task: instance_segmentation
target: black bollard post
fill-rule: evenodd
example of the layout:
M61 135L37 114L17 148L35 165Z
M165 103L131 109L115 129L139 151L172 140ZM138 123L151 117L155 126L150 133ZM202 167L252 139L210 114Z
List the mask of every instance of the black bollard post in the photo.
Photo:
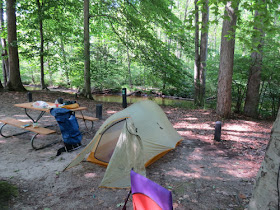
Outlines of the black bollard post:
M122 91L122 107L125 108L127 107L127 101L126 88L123 88Z
M97 104L96 107L96 119L97 117L100 121L102 118L102 104Z
M215 129L214 140L219 141L221 141L221 123L222 125L221 121L217 121L215 124Z
M58 98L57 100L59 104L63 104L63 98L59 97L61 98Z
M27 93L27 98L29 102L32 102L32 93L30 92Z

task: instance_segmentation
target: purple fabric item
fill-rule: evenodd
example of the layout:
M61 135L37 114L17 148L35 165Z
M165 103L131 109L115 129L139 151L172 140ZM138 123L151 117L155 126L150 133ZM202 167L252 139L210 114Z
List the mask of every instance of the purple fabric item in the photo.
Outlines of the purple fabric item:
M172 195L170 191L145 177L131 170L130 176L131 178L131 190L132 194L135 194L140 193L145 195L149 197L153 200L164 210L172 210L173 208L172 199Z

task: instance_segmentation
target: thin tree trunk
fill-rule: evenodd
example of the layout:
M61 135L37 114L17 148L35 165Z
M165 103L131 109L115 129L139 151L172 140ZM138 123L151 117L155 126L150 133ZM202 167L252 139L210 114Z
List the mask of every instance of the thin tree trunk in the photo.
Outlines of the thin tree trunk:
M7 9L7 22L8 36L9 56L9 69L10 67L9 76L9 80L7 84L8 90L17 91L24 91L26 90L23 85L21 80L19 66L18 48L17 41L16 17L16 13L15 9L16 5L16 1L14 0L8 0L6 1Z
M204 0L206 1L203 3L202 22L201 34L200 49L200 73L199 80L200 84L199 101L200 101L199 104L200 106L204 106L205 90L205 83L206 77L205 79L206 71L207 54L208 44L208 29L209 13L208 0Z
M52 71L49 60L47 58L46 64L49 74L48 73L49 77L49 82L50 80L49 85L52 86L53 86ZM49 44L47 41L46 46L46 50L49 51Z
M6 40L3 38L1 38L2 53L2 59L3 77L3 84L5 88L7 85L8 77L9 73L8 56L7 48L6 44ZM0 5L0 22L1 32L5 31L4 30L4 17L3 6L3 2L1 2Z
M7 47L6 40L7 39L1 38L2 52L2 61L3 73L4 85L6 88L7 84L7 83L9 79L9 63Z
M184 17L183 22L185 23L187 15L188 10L189 0L186 0L185 10L184 13ZM178 58L181 59L182 55L182 49L183 51L182 46L179 42L178 44L179 45L178 49L179 47L178 52L179 50L178 54Z
M65 75L67 84L68 85L70 86L69 72L68 69L66 55L64 45L63 37L62 36L60 37L61 43L61 48L63 60L64 66Z
M186 2L184 14L184 22L186 20L188 9L189 0L186 0Z
M247 86L246 98L245 101L244 110L244 114L248 116L257 118L258 116L258 107L260 98L259 94L261 78L262 60L262 54L264 31L260 28L255 27L254 29L260 31L261 35L253 40L254 42L258 41L260 43L257 48L258 48L258 52L253 52L251 55L252 60L252 64L250 68ZM255 10L255 17L259 16L259 12Z
M195 7L195 50L194 75L194 85L195 89L194 98L194 103L197 105L199 105L199 101L200 83L199 79L200 75L200 62L199 45L199 39L200 41L199 32L199 11L197 3L199 1L197 0L194 1Z
M228 118L231 113L231 105L232 97L231 93L232 83L233 68L234 62L234 58L235 36L235 29L237 17L236 13L239 1L236 5L232 5L234 1L230 1L226 3L225 10L225 17L223 21L223 24L221 40L220 61L219 72L218 87L217 100L216 113L222 117ZM225 36L233 34L230 39Z
M215 24L214 31L214 52L216 53L217 39L217 24Z
M128 70L129 82L130 88L133 88L132 80L131 71L131 62L130 57L129 50L128 46L126 46L127 50L127 54L128 64Z
M44 45L43 28L43 13L42 9L43 5L43 0L41 5L40 0L37 0L38 14L39 21L40 39L40 64L41 82L41 88L42 90L47 88L45 84L44 77Z
M90 51L89 32L89 0L84 0L84 60L84 96L90 99L93 99L91 91L90 78Z
M262 84L260 92L260 99L259 108L258 112L260 113L261 112L264 99L267 87L269 86L267 85L265 85L265 81L263 81Z
M202 22L201 35L200 46L199 43L199 33L198 20L199 22L198 8L196 4L195 7L196 12L195 17L195 25L196 29L195 36L195 73L194 71L195 79L195 97L194 99L195 105L200 106L204 106L205 88L205 76L206 68L208 41L208 29L209 13L208 0L207 0L203 3ZM195 5L197 2L197 0L195 0Z

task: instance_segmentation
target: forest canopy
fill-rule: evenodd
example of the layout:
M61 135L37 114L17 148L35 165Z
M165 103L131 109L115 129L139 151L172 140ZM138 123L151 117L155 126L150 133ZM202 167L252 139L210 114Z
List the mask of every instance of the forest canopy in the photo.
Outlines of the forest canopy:
M194 103L199 107L204 107L209 105L207 98L217 99L217 95L228 94L231 99L230 105L222 104L229 107L232 112L244 113L249 116L256 117L260 116L275 117L280 104L280 93L279 89L280 65L279 57L280 47L279 26L280 28L279 2L275 0L268 1L262 0L234 0L230 1L218 0L110 0L99 1L90 0L88 6L89 54L85 50L85 15L86 1L76 0L38 0L34 1L22 0L14 1L17 40L9 42L9 14L9 4L5 1L1 1L1 33L3 74L0 74L1 86L9 88L9 83L14 77L9 78L14 67L8 66L10 58L9 47L18 46L18 54L20 78L23 84L41 85L42 89L52 86L60 86L70 88L84 89L87 76L89 80L91 90L111 89L117 91L124 87L134 91L138 90L147 91L153 90L162 94L194 99ZM223 88L218 85L219 75L224 71L222 63L230 64L232 62L221 57L222 38L227 42L234 40L232 49L226 49L226 52L233 50L234 54L234 59L229 67L233 71L229 78L231 86L223 93L217 90ZM231 23L232 17L236 17L236 23L232 24L222 37L222 29ZM85 60L89 57L89 72L85 73ZM228 117L228 113L221 111L220 115ZM235 13L230 15L230 7ZM215 106L216 101L209 101Z

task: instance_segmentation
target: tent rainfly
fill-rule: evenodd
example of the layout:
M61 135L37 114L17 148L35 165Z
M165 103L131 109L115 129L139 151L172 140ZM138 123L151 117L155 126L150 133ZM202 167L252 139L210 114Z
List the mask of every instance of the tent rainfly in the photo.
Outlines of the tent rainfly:
M146 100L138 102L119 112L109 117L99 129L91 142L87 146L65 169L70 168L78 164L88 155L87 160L107 167L105 174L99 187L120 188L130 187L130 172L132 168L136 172L146 176L145 168L166 154L166 153L175 148L182 138L174 128L161 108L155 103L152 101Z

